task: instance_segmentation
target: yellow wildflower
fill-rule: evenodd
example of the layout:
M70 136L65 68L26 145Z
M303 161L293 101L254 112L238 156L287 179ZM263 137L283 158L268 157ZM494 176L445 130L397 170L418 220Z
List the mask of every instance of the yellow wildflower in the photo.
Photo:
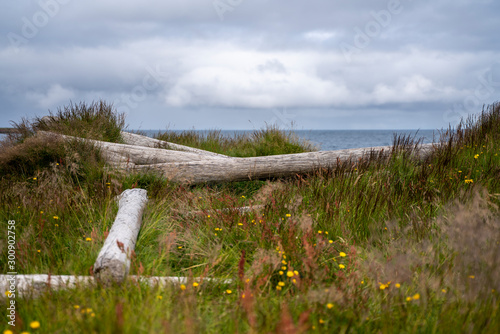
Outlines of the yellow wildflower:
M40 322L38 321L33 321L30 323L30 327L33 329L36 329L40 327Z
M342 257L346 257L346 253L342 252L341 252L338 254Z
M92 240L89 236L88 238L87 236L86 241L91 241Z
M228 294L231 294L232 292L232 291L228 289L229 290L226 290L227 295Z
M400 288L401 285L398 283L396 283L395 286L396 288Z
M294 275L295 274L291 271L288 271L287 274L288 277L293 277Z
M158 300L162 300L163 297L160 295L158 295L157 298Z
M285 273L283 271L279 271L279 275L283 275Z
M339 264L339 268L342 269L346 268L345 267L343 264Z
M184 291L185 289L186 291L186 286L183 284L181 284L180 287L180 289Z
M418 293L416 294L412 297L414 299L412 300L416 300L420 299L420 295Z
M278 285L284 287L285 285L285 283L283 282L279 282Z
M328 310L329 309L333 308L334 305L332 303L328 303L327 306Z
M193 283L193 287L198 287L199 285L199 283L195 282Z

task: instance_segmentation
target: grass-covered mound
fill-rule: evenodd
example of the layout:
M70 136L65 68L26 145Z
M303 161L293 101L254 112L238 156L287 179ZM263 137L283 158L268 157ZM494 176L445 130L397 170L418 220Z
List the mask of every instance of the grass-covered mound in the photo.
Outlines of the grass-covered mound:
M307 151L314 151L315 147L311 144L301 139L291 131L286 131L282 130L276 126L268 126L264 129L255 131L249 134L235 134L232 136L223 135L220 130L212 130L202 133L187 130L187 131L178 132L170 131L158 133L155 137L158 139L198 148L234 157L249 157L299 153Z
M132 274L145 275L232 278L232 284L202 283L198 286L168 286L161 289L130 283L122 287L49 291L35 299L18 299L19 329L28 329L32 321L40 321L38 332L112 333L203 332L225 333L242 332L444 332L468 332L497 333L500 327L498 314L500 282L500 219L498 213L500 186L500 105L496 104L484 109L480 116L463 121L457 128L444 131L435 151L423 161L412 158L412 139L396 137L397 148L389 160L374 159L353 164L339 164L337 168L286 179L188 187L177 185L152 174L122 175L106 168L94 148L68 143L44 143L28 134L16 143L5 143L0 156L0 167L2 171L0 215L6 232L8 220L16 220L17 272L88 275L116 213L115 195L130 187L146 187L150 197L132 266ZM224 138L215 132L207 136L198 136L195 132L158 134L158 138L234 156L293 153L307 151L312 148L273 127L245 137ZM0 239L2 272L8 272L5 232ZM216 210L252 204L261 205L257 211L240 213L233 210ZM115 112L98 122L124 128ZM64 127L61 115L50 121L52 131ZM25 121L27 129L38 129L39 119L32 123ZM16 161L21 161L24 167L15 169Z

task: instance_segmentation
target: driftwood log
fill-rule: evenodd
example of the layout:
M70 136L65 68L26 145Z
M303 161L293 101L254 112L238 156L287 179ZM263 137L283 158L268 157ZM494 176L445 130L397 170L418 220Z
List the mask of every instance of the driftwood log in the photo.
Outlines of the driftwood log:
M121 134L123 140L125 144L131 145L148 147L153 148L160 148L187 152L194 153L205 156L209 156L223 158L229 158L228 156L208 151L168 142L140 135L122 131Z
M53 290L72 289L82 287L92 287L96 285L96 280L91 276L54 275L40 274L35 274L31 275L0 275L0 292L1 290L0 299L5 298L14 298L28 296L37 296L48 289ZM161 277L157 276L148 277L131 275L127 277L128 280L141 282L153 286L165 286L168 284L187 284L191 282L207 282L219 284L231 284L233 280L229 279L197 278L170 276ZM11 293L6 293L8 291Z
M120 195L118 212L114 222L95 263L93 269L96 279L106 284L113 282L120 283L124 281L129 271L131 254L134 249L142 222L142 214L147 202L147 192L143 189L127 189Z
M198 150L201 152L189 152L158 148L125 144L113 143L95 140L80 138L42 131L38 131L37 135L53 139L74 140L82 140L93 144L97 147L101 149L103 156L109 163L119 167L133 168L137 165L144 165L169 162L183 162L200 161L210 159L231 159L225 156L211 155L209 151Z
M218 159L186 162L164 163L135 166L134 169L151 170L156 170L170 180L176 182L194 184L209 182L238 181L290 176L302 173L306 173L325 168L334 168L340 162L349 160L354 161L374 153L388 156L392 149L392 146L379 147L333 151L326 151L257 157L244 158ZM425 156L432 148L432 144L425 144L415 153L419 156Z
M80 139L93 143L100 148L104 157L108 162L116 167L130 171L135 170L154 170L174 182L193 184L209 182L218 182L237 181L289 176L313 171L324 168L334 168L338 163L350 160L355 162L359 159L372 155L381 156L389 156L393 149L393 146L387 146L331 151L325 151L244 158L235 158L196 149L189 150L184 146L177 147L173 144L138 135L124 133L124 140L131 144L118 144L86 139ZM414 150L414 154L419 157L425 157L433 148L433 144L421 144ZM76 138L53 133L41 132L40 135L51 136L68 140ZM159 146L168 148L155 148Z

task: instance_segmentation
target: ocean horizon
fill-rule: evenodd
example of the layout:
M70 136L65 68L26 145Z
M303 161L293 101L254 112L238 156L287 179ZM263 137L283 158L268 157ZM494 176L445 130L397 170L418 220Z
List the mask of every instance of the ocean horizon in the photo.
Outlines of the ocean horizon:
M300 139L309 141L321 151L335 150L392 145L394 140L394 135L402 135L414 137L418 139L422 138L422 143L431 143L435 140L439 139L439 130L417 130L405 129L383 130L289 130L283 131L290 131L296 134ZM151 137L161 132L172 131L170 132L181 133L185 131L192 131L201 134L206 134L212 131L218 131L225 136L233 136L251 133L257 130L220 130L216 129L210 130L134 130L130 129L131 132L139 132Z
M287 130L283 131L290 131L296 134L300 139L308 141L318 148L319 151L337 150L355 148L371 147L392 145L394 140L394 135L401 135L410 136L418 139L422 138L422 143L431 143L435 140L439 139L439 130L411 130L405 129L383 130ZM146 130L128 129L125 131L134 132L138 132L146 135L152 137L161 132L170 131L180 133L187 131L193 131L203 135L213 131L219 131L224 136L232 136L252 133L257 130L219 130L215 129L207 130ZM6 137L6 134L0 134L0 140Z

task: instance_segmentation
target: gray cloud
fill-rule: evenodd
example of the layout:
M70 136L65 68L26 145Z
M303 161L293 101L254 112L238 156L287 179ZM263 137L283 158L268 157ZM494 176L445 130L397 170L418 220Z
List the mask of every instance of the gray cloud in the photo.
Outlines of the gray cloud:
M33 113L42 114L70 101L106 99L128 114L131 127L155 128L159 126L241 128L262 124L274 118L272 110L285 107L296 116L295 121L299 126L315 128L421 127L426 128L442 127L468 113L479 111L482 104L499 100L499 24L500 3L495 1L427 0L300 1L232 0L153 1L141 2L125 0L86 1L62 0L16 1L7 0L0 5L0 98L3 108L0 126L7 126L8 122ZM224 5L216 10L214 3Z

